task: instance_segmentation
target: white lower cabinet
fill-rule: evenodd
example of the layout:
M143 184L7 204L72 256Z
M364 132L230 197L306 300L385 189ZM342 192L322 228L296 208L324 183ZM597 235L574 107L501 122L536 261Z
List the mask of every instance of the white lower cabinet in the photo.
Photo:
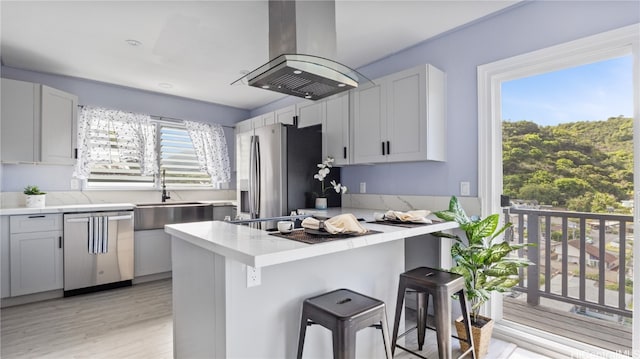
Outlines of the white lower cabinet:
M172 271L171 256L171 237L160 228L155 230L145 230L135 231L134 236L134 256L135 260L134 267L134 276L136 277L167 272Z
M10 241L9 220L9 216L0 216L0 297L3 298L10 297L11 293L10 292Z
M46 214L38 215L10 216L10 233L9 237L10 246L10 296L16 296L59 289L63 288L62 214Z

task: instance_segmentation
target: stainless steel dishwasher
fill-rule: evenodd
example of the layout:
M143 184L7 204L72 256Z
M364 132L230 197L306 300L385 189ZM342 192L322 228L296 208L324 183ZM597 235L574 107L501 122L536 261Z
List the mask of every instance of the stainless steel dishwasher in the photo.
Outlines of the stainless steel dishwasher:
M134 275L134 250L133 211L120 211L116 212L99 212L64 214L64 292L65 296L130 285Z

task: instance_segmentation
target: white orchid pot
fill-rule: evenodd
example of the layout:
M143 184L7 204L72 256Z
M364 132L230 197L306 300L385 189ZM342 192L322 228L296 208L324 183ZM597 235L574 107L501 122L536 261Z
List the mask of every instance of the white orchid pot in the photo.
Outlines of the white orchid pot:
M26 207L29 208L44 208L45 206L45 199L46 195L45 194L41 194L39 195L26 195Z
M327 198L323 197L319 197L315 199L315 208L318 209L327 209Z

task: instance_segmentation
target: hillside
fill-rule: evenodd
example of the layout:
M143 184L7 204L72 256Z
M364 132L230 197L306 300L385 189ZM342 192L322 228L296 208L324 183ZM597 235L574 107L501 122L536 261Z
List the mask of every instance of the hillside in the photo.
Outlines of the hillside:
M563 207L574 211L597 212L606 212L612 208L617 212L628 213L627 209L620 207L620 201L633 198L633 143L632 118L612 117L605 121L581 122L567 123L554 126L541 126L529 121L503 122L503 151L504 193L513 198L538 201L539 203Z

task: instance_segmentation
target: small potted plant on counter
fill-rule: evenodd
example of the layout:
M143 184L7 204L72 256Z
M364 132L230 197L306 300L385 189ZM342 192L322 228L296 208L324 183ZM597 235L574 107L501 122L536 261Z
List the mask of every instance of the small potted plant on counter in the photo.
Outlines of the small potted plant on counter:
M45 197L46 193L40 191L39 187L34 185L29 185L25 187L23 191L26 196L26 208L45 208Z
M490 298L491 292L508 293L519 281L518 270L533 263L525 259L508 256L513 252L530 244L511 244L499 238L502 233L513 224L507 223L498 229L500 218L499 214L493 214L483 219L475 217L468 217L455 196L452 196L448 210L441 211L434 213L438 218L448 221L454 221L458 223L466 238L462 238L458 235L441 232L434 233L435 236L455 239L451 249L451 254L455 264L449 271L464 276L466 287L466 294L471 304L471 322L476 358L482 358L487 352L492 332L494 321L490 318L479 315L480 309ZM459 338L467 339L461 317L455 323ZM463 351L468 348L467 343L460 341Z
M321 194L317 195L315 201L315 205L316 209L327 209L327 203L326 192L331 189L334 189L337 194L344 193L347 191L347 187L342 185L334 180L330 181L330 186L325 186L325 177L330 173L330 169L333 166L334 158L330 156L326 156L328 157L321 163L317 165L318 169L318 173L313 177L321 182Z

